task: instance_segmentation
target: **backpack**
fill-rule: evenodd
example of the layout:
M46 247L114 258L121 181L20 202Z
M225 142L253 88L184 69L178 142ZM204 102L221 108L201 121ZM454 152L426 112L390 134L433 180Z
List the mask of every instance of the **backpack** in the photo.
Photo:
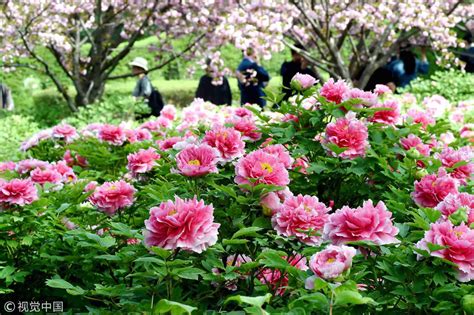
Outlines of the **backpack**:
M148 99L148 104L151 109L151 115L157 116L158 117L159 116L162 109L163 109L164 105L163 99L161 95L157 90L153 89Z

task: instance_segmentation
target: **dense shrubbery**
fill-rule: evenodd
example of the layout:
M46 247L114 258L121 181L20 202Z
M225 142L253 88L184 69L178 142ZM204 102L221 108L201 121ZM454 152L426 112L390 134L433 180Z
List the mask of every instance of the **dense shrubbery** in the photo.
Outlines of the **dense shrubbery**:
M458 70L443 71L439 70L432 74L428 79L420 78L410 83L410 86L403 90L405 92L411 93L417 96L420 100L425 97L435 95L440 95L452 102L456 102L474 99L473 87L474 85L474 74L462 72Z
M439 104L436 98L417 109L404 98L402 106L380 87L376 92L383 96L348 88L343 82L329 82L319 91L304 78L294 87L300 90L293 99L274 111L261 112L254 108L217 107L197 100L180 112L168 105L160 118L137 125L89 124L79 131L65 123L37 134L22 145L29 157L38 159L1 164L0 204L3 208L0 218L0 243L6 250L0 253L0 289L6 299L29 300L35 298L63 300L66 310L98 312L104 309L128 312L185 313L224 312L244 309L247 313L338 314L375 313L472 313L474 265L473 197L472 126L466 124L464 113L473 104ZM269 102L279 103L281 95L268 92Z

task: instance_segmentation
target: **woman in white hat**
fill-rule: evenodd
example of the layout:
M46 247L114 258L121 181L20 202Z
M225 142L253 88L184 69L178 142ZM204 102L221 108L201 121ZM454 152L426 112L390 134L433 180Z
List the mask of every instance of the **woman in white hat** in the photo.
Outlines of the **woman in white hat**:
M147 75L148 67L147 60L141 57L137 57L129 64L132 68L132 73L139 78L133 91L132 95L136 98L144 98L148 99L152 92L153 88L150 80Z
M141 118L145 118L151 115L159 116L161 111L164 106L163 98L159 92L155 89L153 87L150 80L147 75L148 69L148 65L147 60L141 57L137 57L129 64L132 68L132 73L139 78L134 89L132 95L138 100L143 98L151 109L151 113L147 115L142 115Z

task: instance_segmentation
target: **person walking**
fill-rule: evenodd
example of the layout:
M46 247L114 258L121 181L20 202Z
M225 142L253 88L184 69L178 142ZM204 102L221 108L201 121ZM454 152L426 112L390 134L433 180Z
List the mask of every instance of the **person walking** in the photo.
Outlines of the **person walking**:
M427 60L426 53L426 48L424 47L421 48L421 60L413 53L411 47L406 47L399 53L399 58L395 59L388 63L386 67L390 71L396 87L404 87L410 84L411 81L417 78L419 74L427 74L429 70L429 64Z
M232 96L230 86L228 81L225 75L222 79L222 82L218 82L221 84L216 84L216 82L213 82L214 78L213 79L212 73L211 60L207 58L206 63L206 74L201 77L199 83L195 96L197 98L201 98L205 101L211 102L216 105L231 105L232 101Z
M9 110L10 111L14 109L14 104L11 92L11 91L6 84L0 83L0 108L5 110Z
M265 98L263 100L264 95L263 88L268 84L270 77L268 73L257 61L257 56L253 48L249 47L244 52L244 57L238 67L236 73L238 84L241 94L241 106L247 103L256 104L263 108L266 104Z
M290 82L296 73L306 74L310 75L315 78L317 78L316 73L312 69L308 67L308 61L299 53L295 50L291 48L291 53L292 61L285 61L281 66L280 73L282 77L282 84L283 82L282 92L285 93L283 100L288 100L292 93L290 86ZM304 50L304 46L299 45L294 46L300 50Z
M136 100L144 99L147 103L151 110L151 115L159 116L164 104L161 94L155 89L154 89L150 80L147 75L148 69L148 64L147 60L141 57L137 57L129 64L132 68L132 73L139 78L132 93Z

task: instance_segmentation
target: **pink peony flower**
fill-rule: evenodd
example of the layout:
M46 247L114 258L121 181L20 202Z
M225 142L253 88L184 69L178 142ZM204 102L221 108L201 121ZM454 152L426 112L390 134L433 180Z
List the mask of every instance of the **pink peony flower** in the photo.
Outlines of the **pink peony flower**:
M441 167L437 174L439 175L433 174L427 175L423 177L420 181L415 181L415 188L411 195L413 199L419 206L424 207L428 207L432 208L437 206L448 194L453 193L457 193L458 191L459 182L447 175L446 171Z
M16 171L20 174L26 174L30 172L34 169L39 168L46 169L49 165L49 163L47 162L35 159L26 159L28 160L23 160L18 162L17 164Z
M76 130L77 129L72 126L68 124L63 123L52 128L52 135L54 138L63 139L67 142L71 142L77 138L78 138L78 135Z
M399 121L400 117L400 109L399 105L396 101L392 100L389 100L380 105L376 105L373 107L380 108L384 108L384 110L382 110L375 112L373 116L370 120L372 122L380 123L390 125L394 125Z
M296 158L296 159L292 166L292 169L295 170L300 173L304 174L308 174L308 169L310 166L308 159L304 156Z
M127 139L126 134L123 128L119 126L109 125L110 124L105 124L100 127L98 136L99 140L106 142L113 145L119 146L123 144Z
M352 247L344 246L345 245L339 246L329 245L323 250L315 254L310 258L309 267L313 273L319 277L324 279L329 280L337 278L342 275L345 271L351 268L353 258L356 254L356 250Z
M234 110L234 114L239 117L242 117L253 118L253 113L248 109L244 107L239 107Z
M4 162L0 162L0 172L10 171L14 171L16 167L16 163L11 161L8 161Z
M306 74L302 74L298 72L298 73L295 74L291 80L291 87L296 90L301 91L308 89L313 86L319 81L310 75Z
M425 144L423 144L422 140L418 137L412 134L411 134L406 138L401 138L400 141L401 145L404 150L410 150L411 148L415 148L421 155L425 156L429 156L430 154L430 146Z
M345 82L339 79L336 83L331 77L322 87L320 90L320 95L326 98L328 101L333 102L337 104L341 103L343 99L343 97L349 89L349 88Z
M46 183L57 184L61 183L63 178L61 174L58 171L51 167L49 167L44 169L38 168L34 169L30 174L30 177L33 182L36 183L43 185Z
M106 182L100 186L96 188L93 194L89 197L89 201L96 207L101 211L109 215L113 215L120 209L131 206L133 203L135 190L133 186L122 180L118 181L112 182Z
M67 165L65 161L59 161L51 165L51 168L61 174L62 179L60 179L64 182L73 182L77 180L77 177L74 172L72 168Z
M96 181L92 181L90 182L84 187L84 191L87 192L92 191L96 191L94 190L98 187L98 183Z
M420 111L415 109L411 109L407 112L407 116L411 118L413 123L416 124L420 123L421 124L423 129L426 129L428 125L434 125L435 123L435 119L427 112Z
M447 246L447 248L429 252L431 256L438 257L448 260L456 264L458 267L459 272L458 277L459 281L466 282L474 280L474 231L468 227L463 223L459 226L455 226L449 221L445 221L443 222L431 224L430 230L425 232L424 238L415 245L421 249L429 251L429 249L427 244L430 243L442 246Z
M141 241L139 239L135 238L129 238L126 240L126 244L129 245L135 245L140 244Z
M474 163L472 162L474 157L474 153L470 147L466 146L459 149L455 150L449 147L445 147L441 153L434 156L442 162L442 166L446 168L455 168L450 171L450 176L460 180L463 184L471 177L474 172ZM463 163L464 162L465 164L457 167L453 167L459 163Z
M240 267L241 265L254 261L250 257L244 254L236 254L238 255L233 254L233 255L228 256L226 260L226 266Z
M212 205L205 205L203 200L191 199L182 199L176 196L174 202L169 200L160 204L158 207L154 207L150 209L150 215L149 219L145 221L146 230L144 231L145 243L148 246L156 246L167 249L173 249L180 248L198 253L200 253L216 243L218 238L218 229L220 224L214 222L213 212L214 210Z
M286 199L283 204L272 218L272 225L279 235L283 235L288 237L295 236L301 241L310 245L320 245L322 241L321 236L317 234L322 230L329 216L328 212L330 209L320 202L317 197L299 194L298 196L293 196Z
M177 111L175 106L169 104L164 106L159 115L171 121L173 121L175 118Z
M276 145L269 145L262 148L263 151L269 154L273 155L279 159L281 163L285 166L285 168L289 169L292 167L294 160L290 155L288 151L283 145L279 144L274 144Z
M290 181L288 172L278 158L274 155L269 154L260 149L250 153L238 161L235 167L235 182L240 185L243 184L249 184L253 186L260 184L267 184L279 186L287 186Z
M278 295L282 296L285 292L286 288L288 284L288 275L280 270L278 269L263 268L257 275L258 280L262 283L268 286L273 291ZM306 257L297 254L289 257L284 256L283 259L287 260L290 265L294 267L304 271L308 270Z
M398 233L398 228L394 227L391 219L392 213L386 209L385 205L381 200L375 207L371 199L364 202L362 207L355 208L355 209L345 206L329 216L328 221L324 227L324 235L337 245L352 241L371 241L379 245L395 243L400 243L395 237Z
M260 201L260 205L261 205L263 209L263 213L268 216L274 215L281 207L286 199L293 196L293 194L287 186L285 189L273 192L268 193L261 197Z
M127 157L128 163L127 168L132 174L145 173L150 171L153 167L157 165L156 161L161 158L160 156L153 147L148 149L141 149L137 152L128 155Z
M29 179L12 179L11 181L5 182L0 182L0 203L6 203L12 205L16 205L23 206L27 204L30 204L38 199L38 195L37 190L33 182Z
M360 104L352 105L356 108L360 108L369 106L373 106L376 104L377 100L377 95L371 92L361 90L357 88L353 88L346 91L343 97L344 102L345 101L353 99L358 99L362 102Z
M448 145L456 141L454 134L450 131L443 133L439 135L440 140L443 144Z
M257 127L255 123L252 118L249 118L246 117L242 118L233 118L226 121L227 123L232 124L234 129L238 131L242 134L242 140L254 141L258 141L261 137L261 133L259 132Z
M157 143L158 147L159 145L160 150L165 151L172 149L175 144L184 140L182 137L172 137L162 140L158 140Z
M469 214L474 212L474 195L467 193L450 193L437 205L435 209L441 212L443 216L448 217L459 209L464 207L468 212ZM470 222L467 223L470 224Z
M326 128L322 143L326 148L329 154L335 157L354 159L354 158L364 156L369 145L368 138L368 130L365 124L354 117L353 113L349 113L344 117L337 119L335 123L329 123ZM327 147L328 144L332 144L342 149L346 149L342 153L337 154Z
M216 164L218 160L218 152L213 148L206 144L198 145L192 145L188 146L181 151L176 155L177 166L179 171L182 175L191 177L202 176L211 173L217 173L217 169Z
M240 132L239 132L232 128L219 127L207 131L202 142L218 150L220 154L219 160L223 162L228 162L234 159L242 156L245 152L245 143L242 141Z
M70 150L66 150L63 156L63 160L65 161L67 165L71 167L77 165L83 167L89 166L88 165L88 161L83 157L78 154L74 154L74 157Z
M392 92L392 91L387 85L381 84L376 84L374 91L374 93L378 95L379 96L386 94L391 94Z
M134 130L136 138L136 140L140 142L150 140L152 140L152 136L150 132L146 129L143 129L139 128Z

